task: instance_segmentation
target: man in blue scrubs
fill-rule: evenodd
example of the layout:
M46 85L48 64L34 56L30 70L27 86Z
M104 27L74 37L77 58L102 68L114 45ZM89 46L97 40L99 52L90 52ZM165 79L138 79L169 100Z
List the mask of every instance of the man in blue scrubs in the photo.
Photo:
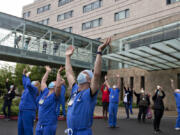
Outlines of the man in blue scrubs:
M110 95L109 96L109 125L111 128L115 128L116 126L117 115L118 109L119 98L120 88L120 77L119 75L115 76L117 77L117 83L115 86L114 84L112 88L111 88L107 80L106 79L106 83L109 88Z
M98 89L100 89L100 85L99 87L100 82L101 72L102 52L106 46L108 46L112 38L108 38L105 43L99 46L97 52L96 60L95 61L94 72L93 74L91 70L84 70L78 75L77 79L77 83L76 84L74 73L71 64L70 59L73 54L74 50L74 46L69 46L66 51L66 61L65 66L67 79L69 84L69 87L73 89L72 90L69 102L68 103L67 120L67 124L68 130L65 131L69 131L68 135L92 135L92 131L91 128L93 121L93 114L96 102L97 94Z
M175 89L174 84L174 82L171 78L171 86L174 91L175 101L176 99L176 104L177 108L178 116L176 120L175 130L176 130L180 131L180 89Z
M37 81L33 81L32 84L29 77L30 73L29 71L28 74L25 68L23 71L23 73L22 80L24 88L24 92L23 92L19 106L18 126L18 135L33 135L33 127L34 121L36 114L36 98L38 94L38 90L40 89L40 83Z
M65 119L66 115L65 104L65 93L66 91L65 80L63 79L62 78L63 84L61 87L60 101L60 103L59 110L61 105L62 107L62 113Z
M56 81L52 81L47 88L46 82L48 78L49 73L51 72L51 68L48 66L46 66L46 72L42 79L41 84L41 90L42 90L39 97L38 116L38 122L36 128L36 135L54 135L56 134L57 118L58 117L57 112L57 107L59 106L61 86L62 85L62 81L60 73L65 68L61 67L60 68L57 74Z

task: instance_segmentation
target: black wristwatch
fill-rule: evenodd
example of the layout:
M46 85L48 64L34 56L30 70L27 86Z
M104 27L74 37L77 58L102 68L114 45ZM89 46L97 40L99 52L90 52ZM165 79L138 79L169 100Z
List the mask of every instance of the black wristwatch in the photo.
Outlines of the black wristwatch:
M102 55L102 52L96 52L96 54L98 54Z

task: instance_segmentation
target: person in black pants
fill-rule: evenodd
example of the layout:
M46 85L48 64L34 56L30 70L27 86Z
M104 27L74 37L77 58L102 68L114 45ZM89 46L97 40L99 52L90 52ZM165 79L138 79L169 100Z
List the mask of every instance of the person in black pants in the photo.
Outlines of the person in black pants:
M126 119L129 119L129 112L130 100L132 96L132 92L130 90L128 86L128 88L124 87L124 93L125 91L123 102L125 107L126 115L127 115Z
M136 93L134 90L134 93L137 98L137 103L139 107L138 120L140 123L141 121L141 116L143 121L145 124L145 120L146 116L148 107L150 104L149 96L145 94L143 87L141 90L141 93Z
M165 96L165 94L161 87L159 86L157 86L157 90L156 90L154 95L153 95L152 99L154 103L154 108L153 106L154 112L154 122L153 120L154 129L155 133L156 133L160 132L159 125L160 127L160 122L164 112L164 105L163 100Z
M5 116L5 119L6 117L8 121L10 118L11 112L11 108L12 100L15 96L15 86L14 85L10 85L10 88L8 85L8 79L6 82L6 86L8 90L8 91L7 95L6 93L4 97L3 112ZM6 109L8 106L8 114L6 113Z

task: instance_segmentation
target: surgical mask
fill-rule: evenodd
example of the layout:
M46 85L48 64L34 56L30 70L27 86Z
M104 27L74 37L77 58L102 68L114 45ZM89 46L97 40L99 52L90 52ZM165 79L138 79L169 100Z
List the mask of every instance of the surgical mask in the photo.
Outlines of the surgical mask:
M48 88L54 88L55 84L56 83L53 82L49 83Z
M144 93L144 90L141 90L141 93Z
M116 89L118 87L115 85L113 85L113 89Z
M36 81L33 81L31 83L34 87L36 83Z
M84 73L82 72L86 72L89 76L91 80L93 77L93 72L90 70L85 70L83 71L78 75L77 80L78 84L82 84L87 82L87 78L85 77L88 76Z
M78 84L82 84L86 82L87 82L86 76L87 75L82 72L78 75L77 80Z
M12 89L14 86L15 85L10 85L10 89Z

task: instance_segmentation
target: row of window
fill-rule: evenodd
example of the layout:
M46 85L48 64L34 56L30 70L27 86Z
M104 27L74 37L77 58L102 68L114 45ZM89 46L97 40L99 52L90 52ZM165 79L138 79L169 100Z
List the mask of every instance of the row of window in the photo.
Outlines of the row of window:
M59 0L58 6L62 6L73 1L74 0Z
M51 4L47 5L37 9L37 14L39 14L46 11L50 10Z
M84 5L83 8L83 13L85 13L96 9L102 7L102 0L98 0L96 1L91 3L87 5ZM127 18L129 15L129 11L122 11L126 13L119 13L119 15L115 15L115 21L118 20L125 18ZM47 5L37 9L37 14L50 10L51 4ZM58 6L62 6L69 3L73 1L74 0L59 0ZM176 2L180 2L180 0L166 0L167 5L168 4L171 4ZM25 13L23 13L23 17L26 18L30 17L30 11L29 11Z
M62 14L61 14L57 16L57 21L60 21L74 17L73 16L73 10L70 11Z
M41 24L48 25L49 24L49 20L51 19L48 18L40 21L38 22Z
M100 18L87 22L83 23L82 26L82 30L85 30L97 27L102 25L102 18Z
M101 7L102 5L102 0L98 0L98 1L93 2L87 5L83 6L83 13L85 13L96 9Z
M23 18L25 19L29 17L30 17L31 12L29 11L24 13L23 14Z
M96 19L86 22L82 24L82 30L87 30L93 28L98 27L102 25L102 18L97 18L99 19ZM116 21L130 17L129 16L129 9L128 9L121 11L114 14L114 21ZM73 10L59 15L57 17L57 21L62 21L66 19L72 18L73 16ZM38 23L40 23L46 25L50 24L49 23L49 18L44 20L43 20ZM72 32L72 27L68 27L70 28L66 28L65 31L70 32Z
M68 28L63 29L64 31L72 33L72 27L68 27Z

